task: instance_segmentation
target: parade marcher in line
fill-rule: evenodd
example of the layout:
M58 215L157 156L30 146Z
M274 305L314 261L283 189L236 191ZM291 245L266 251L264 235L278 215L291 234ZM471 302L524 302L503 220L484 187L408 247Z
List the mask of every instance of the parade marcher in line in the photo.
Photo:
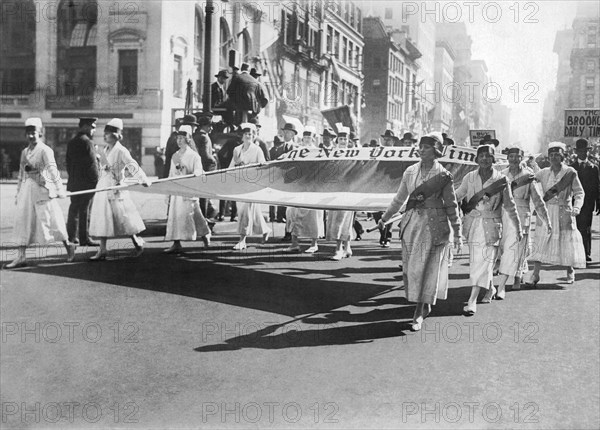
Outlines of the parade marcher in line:
M311 246L303 252L312 254L318 251L318 246L317 242L318 238L323 236L323 211L319 210L302 208L288 207L286 214L286 218L290 225L291 239L291 244L289 248L284 249L284 252L295 253L301 252L299 244L299 238L304 237L311 239ZM315 144L316 129L311 126L304 127L303 137L300 146L302 148L313 149L317 148Z
M537 163L533 155L529 156L526 163L528 168L532 170L534 174L538 174L536 173L540 171L540 168Z
M196 117L193 115L186 115L182 118L177 118L174 125L175 129L172 133L167 142L165 148L165 163L162 178L167 178L169 175L172 155L180 149L177 144L178 136L177 131L182 124L189 125L193 127L197 127Z
M238 212L239 220L238 231L240 235L240 240L232 249L239 250L246 249L246 236L253 234L261 234L263 237L263 243L267 242L271 230L268 226L261 212L260 205L256 203L244 203L240 202L238 205ZM254 142L256 135L256 127L250 123L242 123L240 127L242 133L242 144L234 149L234 153L229 167L235 167L258 163L266 163L261 149Z
M55 242L62 242L67 252L67 261L73 261L76 245L69 243L63 213L55 197L63 197L65 193L55 159L53 150L41 140L43 126L40 118L28 118L25 122L25 135L29 145L21 152L16 198L15 196L16 212L13 234L18 249L17 257L4 267L8 269L26 266L26 247L33 244L45 245Z
M382 142L380 146L385 146L389 147L396 146L401 146L400 141L393 131L388 129L389 130L386 130L384 134L380 135L382 139Z
M380 236L379 245L385 248L389 248L392 237L392 224L385 224L384 226L379 228ZM383 147L393 147L397 139L393 131L391 130L386 130L384 134L380 136L383 138ZM384 212L380 212L373 213L373 220L378 224Z
M335 141L337 136L334 131L330 128L325 128L321 136L323 141L319 144L319 148L332 149L335 147Z
M461 228L456 197L454 192L452 176L436 159L442 156L442 138L435 133L421 138L419 146L421 161L408 167L403 175L399 189L390 206L379 221L380 228L406 204L406 211L401 220L403 275L407 301L417 303L411 327L415 331L420 330L423 321L431 311L431 306L436 304L437 299L446 299L448 286L448 263L450 236L452 228L455 247L459 250L462 245Z
M446 146L451 146L455 145L455 143L446 133L442 133L443 140L443 144Z
M541 224L541 219L537 219L533 245L533 253L531 259L534 263L534 267L531 279L528 284L536 285L540 279L539 273L542 263L565 266L567 267L567 283L573 283L575 279L575 273L574 268L586 268L585 252L581 235L577 229L575 217L580 213L584 200L584 191L575 169L564 164L566 149L565 144L560 142L551 142L548 147L548 154L551 166L543 169L535 175L540 183L544 194L543 198L546 203L552 228L551 232Z
M362 238L362 234L364 234L364 229L362 225L358 220L355 213L353 224L353 228L355 232L355 240L360 241ZM356 148L360 147L359 139L355 132L351 131L349 134L348 143L349 141L349 148Z
M229 101L235 112L236 123L241 123L246 115L245 121L258 115L262 109L268 104L268 100L265 94L262 86L258 81L249 74L249 64L243 63L238 74L233 77L227 90Z
M408 132L403 135L403 137L399 141L396 139L397 144L396 142L393 146L406 146L410 147L415 146L417 140L413 135L412 133Z
M194 241L198 236L202 237L205 247L210 247L210 228L200 209L199 199L180 196L171 196L169 206L165 240L173 240L173 245L169 248L164 253L177 253L182 251L181 241ZM170 178L192 174L199 176L204 172L201 158L197 152L192 135L192 126L184 125L178 129L178 142L180 150L174 154L171 164Z
M585 194L583 205L579 214L576 218L577 227L582 236L586 258L586 262L591 262L591 225L593 220L594 208L596 209L596 215L600 214L600 179L599 166L588 158L588 151L592 149L587 139L580 139L576 141L576 148L577 160L571 165L577 172Z
M483 301L492 301L496 289L493 285L493 270L502 234L502 208L506 211L509 220L514 223L518 241L522 240L523 236L520 221L507 177L492 167L495 162L495 148L490 145L480 145L477 149L476 161L479 167L476 171L470 172L463 178L460 186L456 191L456 195L459 202L466 197L468 203L464 206L463 231L469 244L470 262L470 281L472 288L469 300L464 309L465 314L473 315L476 311L476 303L481 288L489 291Z
M79 119L79 130L76 136L67 143L66 160L66 167L68 175L67 190L72 192L86 190L95 188L99 178L97 154L92 138L95 131L97 118L83 117ZM99 244L91 240L88 234L89 218L89 212L94 194L90 193L70 197L71 203L68 211L67 226L68 238L71 243L77 243L82 246L98 246Z
M204 172L210 172L217 169L217 159L215 158L213 145L209 135L212 131L212 114L196 113L198 127L193 135L193 139L197 148L197 152L201 159ZM199 201L201 210L204 217L207 218L213 216L215 211L210 202L210 199L202 198ZM213 221L211 225L215 225Z
M291 123L286 123L282 129L283 135L283 141L279 140L274 140L274 146L269 150L271 160L275 160L280 156L292 150L295 146L295 138L298 133L295 125ZM272 223L274 219L279 223L286 223L286 206L277 206L276 215L275 214L275 206L269 206L269 218ZM291 237L286 229L286 233L284 237L287 240L291 240Z
M517 147L510 147L507 152L509 167L501 172L508 178L515 202L523 231L523 237L521 241L517 241L517 232L506 211L502 212L502 237L500 241L500 249L501 255L499 269L500 277L497 292L497 298L501 300L505 298L505 287L509 277L514 277L512 289L517 291L520 287L523 275L527 269L527 257L531 251L530 224L531 217L530 202L534 204L537 214L548 227L551 232L547 209L535 180L534 173L523 164L523 150Z
M241 130L236 133L232 133L230 138L226 141L218 152L217 157L220 169L225 169L229 167L233 158L235 148L241 145ZM217 220L222 221L224 220L224 216L226 212L226 206L230 203L230 221L233 222L237 221L237 205L235 201L230 201L220 200L219 205L219 212L217 216Z
M113 190L95 193L91 209L90 226L90 235L100 239L100 248L94 256L90 257L90 261L96 261L105 260L107 256L107 238L130 236L136 250L135 256L139 256L144 250L144 241L136 235L145 229L145 225L127 190ZM112 118L105 127L104 132L105 147L100 153L100 162L101 166L100 177L96 188L100 189L123 184L126 170L132 176L145 186L152 184L139 165L133 158L127 148L121 144L123 127L123 121L118 118Z
M271 160L268 146L266 144L262 139L260 136L260 132L261 126L257 117L255 117L248 121L250 123L255 125L257 130L257 135L255 141L255 142L261 149L265 158L265 161L269 161Z
M352 231L354 219L354 211L330 210L327 213L326 240L336 240L336 249L334 254L330 259L338 261L344 258L348 258L352 256L352 252L350 244L352 237ZM343 126L338 133L337 138L337 148L342 149L347 149L349 129Z

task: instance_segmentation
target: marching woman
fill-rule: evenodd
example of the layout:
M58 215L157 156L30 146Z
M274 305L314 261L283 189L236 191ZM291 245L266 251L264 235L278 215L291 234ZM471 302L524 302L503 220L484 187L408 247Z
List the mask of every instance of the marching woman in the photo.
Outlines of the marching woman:
M506 211L502 212L502 224L504 228L500 244L501 255L499 269L500 278L496 298L502 300L505 296L505 287L509 277L514 277L512 289L519 290L524 272L528 269L526 258L531 251L530 226L531 215L530 202L534 204L538 219L541 218L551 233L551 225L549 221L547 209L536 183L533 171L529 169L523 161L524 151L517 147L510 147L507 152L509 167L501 172L508 178L515 202L523 231L523 237L522 241L517 241L517 232Z
M194 241L198 236L202 237L205 247L210 247L210 230L207 222L201 211L198 198L194 198L179 196L171 196L169 206L165 240L172 240L174 244L163 252L168 253L177 253L182 251L181 241ZM172 156L169 177L175 177L193 174L198 177L203 174L203 169L201 157L197 152L193 137L193 131L191 125L182 125L177 132L177 143L179 150Z
M100 248L94 256L90 257L90 261L98 261L105 260L107 255L107 238L130 236L136 250L135 256L140 256L144 248L144 241L136 235L145 229L145 225L127 190L110 190L103 192L97 192L94 197L91 209L89 234L100 239ZM104 139L106 146L100 153L101 174L96 189L100 189L123 184L126 171L145 186L150 186L151 182L137 163L130 154L129 150L121 144L123 125L122 119L114 118L109 121L104 130Z
M469 244L470 262L470 280L472 287L470 298L463 311L468 315L473 315L476 311L477 299L481 288L488 290L484 302L491 301L495 293L495 288L493 284L493 267L496 260L503 229L502 218L502 208L506 213L506 219L513 223L519 243L523 237L521 225L507 177L492 167L495 162L495 151L493 145L480 145L477 149L476 162L479 166L478 170L468 173L463 179L460 186L456 191L458 202L467 197L467 203L464 207L463 230Z
M454 245L458 251L462 245L461 228L456 197L454 192L452 175L435 159L442 156L442 137L435 133L422 137L419 144L421 161L408 167L403 175L399 189L389 208L382 216L378 224L381 229L406 204L406 211L400 224L402 243L403 275L407 301L417 303L411 327L414 332L420 330L423 321L431 311L431 306L436 304L436 299L446 299L448 284L448 265L450 234L452 229L454 240Z
M25 132L29 145L21 153L16 200L16 213L14 227L14 239L18 247L18 255L13 261L4 267L8 269L26 266L26 247L32 244L45 245L54 242L63 242L68 256L67 261L73 261L76 245L68 243L65 220L59 204L54 197L64 196L65 192L60 177L55 160L53 150L41 140L42 130L42 123L40 118L28 118L25 123Z
M317 240L324 235L323 228L323 211L303 208L287 207L286 219L289 224L292 241L290 247L284 249L284 252L293 253L300 253L299 238L304 237L311 239L311 246L303 252L310 254L315 254L318 250ZM304 129L302 141L300 148L317 149L314 143L314 138L316 135L316 128L307 125Z
M542 263L567 266L567 283L572 284L575 279L574 268L586 268L585 252L582 237L576 226L576 217L580 212L584 199L584 191L575 169L564 164L566 149L565 144L560 142L551 142L548 147L549 167L543 169L535 175L540 182L544 193L543 198L547 206L550 220L554 228L550 230L542 225L538 217L534 237L533 254L531 259L534 263L534 269L529 284L535 286L540 280L539 274Z
M232 248L235 250L241 250L246 249L246 237L251 234L262 234L264 243L268 240L271 230L268 226L261 212L259 203L243 203L241 202L237 204L238 212L238 231L240 235L240 241ZM233 152L233 156L229 168L258 163L265 163L264 155L260 147L254 143L256 136L256 128L254 124L248 123L243 123L240 125L242 134L242 145L236 147Z
M326 240L336 240L336 249L334 255L330 258L338 262L344 258L348 258L352 256L352 251L350 245L354 220L354 212L350 211L334 210L327 211ZM349 129L346 127L342 127L339 132L337 138L337 148L343 149L348 147L348 137Z

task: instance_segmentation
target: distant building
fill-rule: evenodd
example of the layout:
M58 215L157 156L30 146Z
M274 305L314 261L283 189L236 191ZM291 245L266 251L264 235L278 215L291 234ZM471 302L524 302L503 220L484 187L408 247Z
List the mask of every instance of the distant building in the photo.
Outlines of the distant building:
M379 17L368 17L363 19L363 31L365 43L364 82L364 88L366 108L363 115L363 122L361 140L366 142L378 137L387 129L392 130L398 135L406 131L414 131L411 127L414 123L405 120L414 110L416 97L411 84L415 81L417 70L415 60L420 57L420 53L410 40L406 38L406 34L398 30L394 31L388 31Z
M452 121L454 104L453 100L454 94L454 65L455 55L453 50L447 42L439 40L436 44L435 67L435 108L433 126L434 130L450 134L452 129Z

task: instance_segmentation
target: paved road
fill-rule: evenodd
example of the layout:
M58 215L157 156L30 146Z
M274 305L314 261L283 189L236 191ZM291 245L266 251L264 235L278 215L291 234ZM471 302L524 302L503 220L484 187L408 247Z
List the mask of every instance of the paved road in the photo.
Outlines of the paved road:
M214 247L204 251L200 242L184 244L190 249L181 257L163 255L161 251L166 245L158 236L148 236L148 250L137 259L131 257L132 244L125 240L114 241L109 262L87 263L92 250L78 250L76 262L65 263L62 248L32 250L33 266L1 273L1 336L2 428L113 428L518 428L597 428L600 423L599 269L598 217L594 225L594 265L577 273L577 283L566 286L564 271L553 267L543 273L539 289L508 293L506 300L479 306L478 313L469 319L460 314L468 295L468 255L458 255L452 268L450 297L437 306L419 334L408 330L414 308L403 299L397 240L388 251L378 247L375 232L354 245L355 256L338 263L326 260L334 245L326 244L316 256L283 254L280 242L261 246L256 238L244 254L229 250L235 242L235 224L217 223ZM14 196L1 187L3 244L9 239L11 214L5 202ZM5 263L15 251L3 246L0 258ZM282 224L275 224L276 236L281 236Z

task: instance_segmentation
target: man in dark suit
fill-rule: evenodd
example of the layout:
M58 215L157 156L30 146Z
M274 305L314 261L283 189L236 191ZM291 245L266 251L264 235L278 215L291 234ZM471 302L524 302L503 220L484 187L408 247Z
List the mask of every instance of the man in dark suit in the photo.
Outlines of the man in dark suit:
M591 226L595 207L596 215L600 214L600 175L598 165L588 159L588 152L591 148L589 142L585 139L580 139L576 141L576 150L577 158L572 166L578 173L579 180L582 184L585 193L584 202L579 215L576 217L577 227L582 236L586 255L586 262L591 262Z
M211 110L217 107L222 105L225 100L225 91L224 87L225 83L229 77L227 70L220 70L216 76L217 80L211 84Z
M181 118L177 118L174 125L175 129L172 133L167 142L165 148L165 160L164 169L163 173L162 178L168 178L171 166L171 161L173 156L179 149L177 142L178 130L181 125L189 125L193 127L197 126L196 117L188 114Z
M236 124L246 121L258 115L262 108L266 106L268 102L262 86L258 81L249 74L249 64L243 63L240 69L240 73L233 77L227 90L227 93L231 107L235 110L235 116ZM243 117L247 114L247 118Z
M66 166L68 175L67 190L72 192L86 190L95 188L99 178L98 159L92 138L95 131L97 118L83 117L79 119L79 130L76 136L68 142L66 154ZM98 246L98 243L93 242L88 235L89 212L94 193L85 194L72 197L68 212L67 225L68 240L72 243L78 243L82 246Z
M200 112L196 114L197 118L198 127L196 131L193 135L193 139L195 143L202 162L203 169L206 173L217 169L217 161L214 155L214 149L211 139L209 135L212 131L212 115ZM200 208L205 218L210 218L215 212L209 199L204 198L200 198ZM209 225L214 224L209 221Z

